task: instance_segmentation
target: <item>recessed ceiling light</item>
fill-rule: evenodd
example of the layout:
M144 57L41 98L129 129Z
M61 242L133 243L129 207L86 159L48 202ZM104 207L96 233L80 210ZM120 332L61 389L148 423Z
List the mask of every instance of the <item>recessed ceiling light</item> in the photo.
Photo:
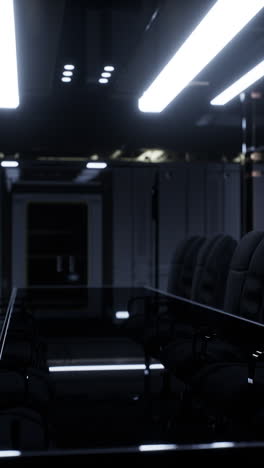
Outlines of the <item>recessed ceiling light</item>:
M87 168L94 169L103 169L107 167L107 163L103 162L88 162L86 166Z
M104 84L108 83L108 79L106 78L101 78L97 81L99 81L99 83Z
M67 70L74 70L75 68L75 66L71 64L66 64L65 66L64 64L64 69Z
M113 72L115 70L114 66L110 65L108 65L104 67L104 71L109 72Z
M69 77L62 77L61 80L62 81L66 83L67 83L71 82L71 78Z
M111 77L111 73L109 72L105 72L101 73L101 76L105 78L110 78Z
M66 76L70 77L71 75L72 77L73 73L72 71L63 71L63 75Z
M16 161L11 161L5 160L7 161L1 161L1 166L4 167L18 167L19 163Z
M129 317L129 312L127 311L117 311L115 314L116 318L119 319L128 319Z

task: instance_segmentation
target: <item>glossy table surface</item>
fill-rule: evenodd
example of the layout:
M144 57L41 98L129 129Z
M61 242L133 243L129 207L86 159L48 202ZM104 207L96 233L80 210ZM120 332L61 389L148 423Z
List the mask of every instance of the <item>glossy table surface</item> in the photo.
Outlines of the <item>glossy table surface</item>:
M73 288L69 289L49 288L19 289L13 293L13 307L6 339L6 344L18 317L25 311L33 316L37 324L38 336L45 345L50 378L55 388L55 398L51 405L49 416L56 441L56 449L79 449L128 446L161 439L160 428L153 424L144 392L145 365L143 347L128 336L125 326L128 315L128 301L134 298L139 298L138 305L141 311L144 303L143 298L161 299L162 294L143 288L105 288ZM153 388L160 388L162 367L159 363L153 362ZM133 308L137 309L137 300Z
M169 425L172 416L177 418L179 410L179 396L183 388L181 383L175 379L172 383L172 393L164 399L162 394L163 376L164 368L158 361L152 360L151 369L151 386L146 393L146 379L144 350L142 345L132 339L127 331L128 315L128 305L132 303L133 313L143 313L146 298L154 302L168 300L178 306L178 299L159 291L149 288L103 287L99 288L34 288L13 290L9 306L11 314L6 335L6 343L16 318L25 310L36 319L39 339L45 343L49 377L55 389L55 395L49 407L48 416L54 438L54 445L48 452L58 451L62 453L121 453L167 451L175 452L185 450L204 450L208 448L225 448L236 447L233 442L224 443L207 438L199 429L199 423L194 430L181 423L171 431ZM3 346L3 357L6 352Z

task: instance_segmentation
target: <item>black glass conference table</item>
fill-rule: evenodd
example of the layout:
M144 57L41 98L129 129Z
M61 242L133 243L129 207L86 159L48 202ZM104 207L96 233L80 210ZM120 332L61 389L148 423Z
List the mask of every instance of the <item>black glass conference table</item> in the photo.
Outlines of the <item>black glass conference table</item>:
M34 318L34 326L37 330L38 339L45 345L45 353L50 379L55 389L54 396L49 406L48 415L54 447L61 449L76 449L106 447L116 447L162 441L165 436L164 428L158 421L160 408L149 405L150 393L146 394L146 372L144 351L142 345L136 342L129 336L126 326L128 318L128 301L137 298L133 306L134 312L138 308L143 311L145 298L160 299L164 295L147 288L102 287L104 288L33 288L13 290L11 305L12 311L5 339L2 356L6 360L6 350L12 330L24 313ZM153 359L150 367L151 373L151 388L158 398L161 389L163 365Z
M172 383L172 393L164 398L162 391L164 369L161 363L152 358L150 367L151 375L151 384L146 393L146 373L144 347L129 336L127 324L130 320L128 306L132 300L134 313L143 313L147 303L163 303L167 301L179 308L180 299L161 291L145 287L133 288L105 286L101 288L38 288L14 289L11 295L1 333L1 358L5 359L5 348L14 323L26 314L34 318L38 338L44 346L48 375L54 390L53 397L49 403L46 416L51 429L52 441L50 448L43 452L34 452L34 456L58 454L62 456L79 455L144 453L149 454L156 452L178 456L192 450L200 453L214 448L228 450L235 447L241 449L263 448L261 442L254 443L250 441L243 445L238 441L216 441L207 437L200 429L198 421L197 428L184 427L182 423L171 432L168 422L173 415L177 416L179 398L174 396L180 394L182 384L176 379ZM191 301L185 301L181 310L186 309L191 321ZM256 325L259 333L263 335L263 326ZM222 313L215 310L216 315Z

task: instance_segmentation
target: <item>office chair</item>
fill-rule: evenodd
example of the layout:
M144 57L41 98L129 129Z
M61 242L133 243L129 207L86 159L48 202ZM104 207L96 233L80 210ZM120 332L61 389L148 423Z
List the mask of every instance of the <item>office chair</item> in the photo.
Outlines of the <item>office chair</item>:
M167 292L181 297L190 298L192 285L192 281L198 253L205 240L203 236L194 236L181 241L177 246L172 256L168 277ZM130 317L124 324L125 332L137 342L141 344L145 342L148 330L152 330L153 326L156 322L156 314L160 312L160 308L161 304L144 297L140 298L134 298L128 302L128 310ZM167 300L165 300L165 307L167 304Z
M51 435L49 426L43 417L37 412L27 408L18 407L10 409L0 410L0 450L16 450L21 451L30 450L45 450L51 447L52 443Z
M264 387L264 365L256 366L258 360L262 359L262 350L257 349L254 354L254 344L249 341L241 341L234 331L230 330L230 336L222 336L216 327L216 333L208 343L205 352L193 361L192 346L191 340L182 344L170 344L163 352L163 362L167 369L184 381L188 388L190 399L194 407L202 408L206 415L222 421L227 417L229 424L233 417L238 422L249 422L262 405L262 394ZM223 311L256 322L263 322L264 279L264 232L252 231L245 235L238 244L233 255L228 274ZM255 346L259 348L257 342Z
M222 308L224 301L227 275L231 259L237 243L231 236L223 234L218 234L204 242L199 251L194 271L191 289L190 299L199 303L213 307ZM169 307L169 312L158 315L155 332L149 333L148 340L145 345L152 356L165 361L166 352L162 350L171 342L171 348L186 342L193 339L193 324L183 322L177 322L177 313L184 317L184 313L179 310L179 306L184 311L185 304L178 306L171 300Z

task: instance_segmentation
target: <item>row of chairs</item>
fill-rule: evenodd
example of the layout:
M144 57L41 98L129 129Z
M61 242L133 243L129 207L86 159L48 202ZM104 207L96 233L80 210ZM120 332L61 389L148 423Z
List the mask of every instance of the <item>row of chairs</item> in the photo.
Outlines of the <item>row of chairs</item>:
M253 428L252 435L257 438L259 432L254 429L261 427L259 415L263 409L261 394L264 381L264 370L262 364L254 365L261 360L262 354L261 343L253 343L243 337L242 343L233 331L229 336L222 336L218 329L200 320L202 313L197 321L192 316L190 321L188 302L171 300L164 309L164 304L151 304L148 308L147 321L144 314L137 313L133 314L134 303L131 304L131 318L126 326L129 333L143 345L148 362L150 357L158 358L165 366L164 381L168 384L168 376L173 375L185 384L183 407L203 409L209 420L221 420L217 427L227 427L221 423L228 420L229 429L238 425ZM263 323L264 275L264 232L252 231L244 236L238 243L228 235L220 234L208 240L196 237L187 240L178 247L173 257L168 284L168 291L179 298L186 298L204 305L222 310L233 316L237 316L258 323Z
M225 289L229 265L237 243L230 235L218 234L209 239L199 236L193 236L179 243L172 257L168 279L168 286L167 291L175 296L189 299L219 309L223 307ZM175 310L174 303L169 309L167 299L163 308L160 301L151 304L147 312L148 305L144 297L143 307L139 311L137 301L133 299L128 304L130 319L125 325L127 331L132 338L144 345L147 354L153 355L153 357L160 358L160 349L175 337L183 334L183 336L192 334L192 326L184 324L177 324L177 328L171 326L179 314L179 309Z

